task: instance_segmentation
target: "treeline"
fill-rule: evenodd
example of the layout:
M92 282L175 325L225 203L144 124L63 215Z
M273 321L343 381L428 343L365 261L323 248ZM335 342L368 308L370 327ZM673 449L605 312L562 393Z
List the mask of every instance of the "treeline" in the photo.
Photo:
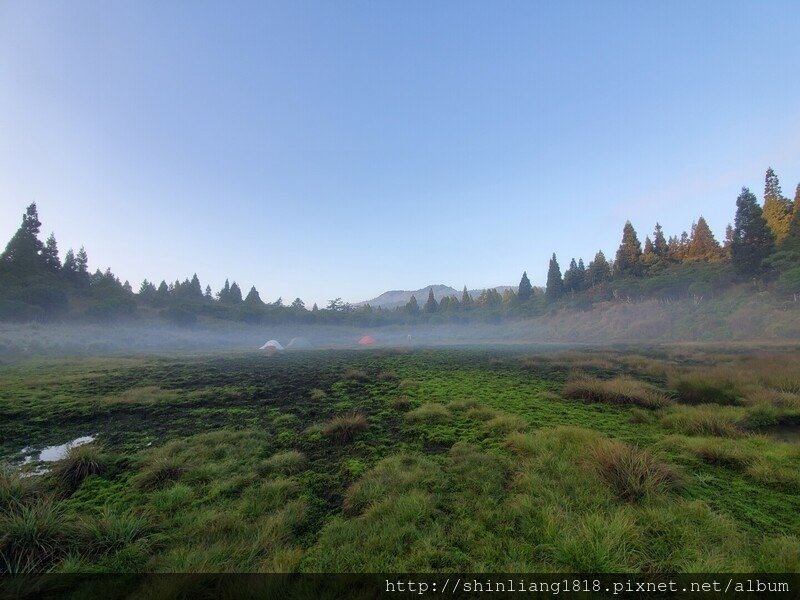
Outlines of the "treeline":
M555 253L550 257L546 286L534 289L525 271L516 290L486 289L475 299L464 289L461 295L435 299L432 289L422 305L414 295L406 306L390 310L365 305L356 307L336 298L321 308L315 304L309 309L299 297L287 305L280 299L265 303L254 285L245 296L237 283L227 281L215 294L207 284L204 289L196 273L183 281L153 283L145 280L136 292L109 270L89 273L86 249L69 250L61 262L55 236L51 234L44 243L40 239L41 224L35 203L27 207L21 225L0 257L0 319L44 321L69 317L103 321L152 315L187 326L201 317L257 323L289 322L372 325L413 322L449 322L488 321L533 316L561 308L589 309L594 303L615 300L636 301L651 297L667 302L688 297L701 301L719 294L732 285L745 283L755 291L772 293L783 299L797 301L800 296L800 183L793 201L783 195L777 175L769 168L766 174L763 204L745 187L736 200L735 223L727 227L723 241L719 243L702 215L688 232L666 237L658 222L642 244L631 222L624 224L621 243L612 261L599 250L587 266L582 259L572 259L563 274Z

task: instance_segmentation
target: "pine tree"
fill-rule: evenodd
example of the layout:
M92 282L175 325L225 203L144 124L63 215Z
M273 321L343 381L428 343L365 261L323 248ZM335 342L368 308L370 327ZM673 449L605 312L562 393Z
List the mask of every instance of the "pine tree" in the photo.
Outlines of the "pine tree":
M714 261L721 260L723 253L722 248L713 235L705 219L701 216L698 220L692 227L692 233L688 243L686 254L686 260L695 261Z
M533 288L527 275L526 271L524 271L521 279L519 285L518 290L517 297L520 302L525 302L531 298L533 292Z
M77 267L74 252L72 249L69 249L65 256L64 262L62 266L62 273L70 279L74 279L76 275L77 271Z
M733 226L729 223L726 227L725 235L725 239L723 245L723 250L724 256L726 260L730 260L732 253L732 246L734 234Z
M763 217L773 233L776 243L780 244L787 235L792 216L791 212L791 204L788 199L783 197L778 178L772 168L768 168L765 178L765 185L763 211Z
M228 279L226 279L223 288L218 292L217 296L220 303L226 304L231 302L231 287Z
M82 245L75 258L75 263L76 267L75 272L76 279L80 284L89 285L88 257L84 247Z
M750 276L758 275L761 271L763 262L772 252L774 248L774 235L768 226L763 216L762 210L755 197L745 186L737 199L737 207L732 247L732 258L734 266L741 275Z
M205 289L204 296L204 300L208 301L213 300L212 290L210 286L211 285L207 285Z
M555 253L554 252L551 258L549 264L546 286L545 296L548 301L553 302L559 299L563 294L563 282L559 265L558 264Z
M468 291L466 285L465 285L462 292L461 305L464 309L468 309L473 305L473 301L471 296Z
M319 309L317 303L314 303L312 306L312 312L315 313L319 311Z
M170 290L164 279L158 286L156 298L159 304L163 304L169 299L170 295Z
M199 279L196 273L194 273L192 279L188 283L187 288L187 293L191 298L196 299L200 299L203 297L203 293Z
M35 202L27 207L22 219L22 223L20 227L8 243L5 250L0 256L0 267L12 271L21 276L27 276L35 273L46 267L45 259L42 255L44 246L38 238L41 226Z
M577 277L578 279L578 268L576 260L572 257L569 267L565 272L563 278L563 289L568 293L573 293L577 291L578 285Z
M59 272L62 267L58 252L57 243L53 233L51 233L46 242L42 252L45 264L50 271L54 272Z
M587 270L582 259L582 258L578 260L577 271L577 290L582 291L586 289Z
M602 251L598 251L595 256L594 260L589 265L586 274L587 286L592 287L602 284L610 279L611 273L611 268Z
M630 221L627 221L624 227L622 240L616 255L615 266L615 274L622 276L639 276L642 272L642 265L641 261L642 251L641 244L633 227Z
M643 255L655 255L654 245L649 236L646 236L643 252Z
M659 258L666 258L668 251L668 245L664 235L662 226L657 222L654 229L653 246L653 251Z
M437 312L438 308L438 304L435 298L432 287L430 288L427 300L424 306L424 311L427 313L433 313Z
M781 243L780 249L795 252L800 254L800 185L798 185L797 193L795 198L792 219L786 236Z
M255 306L259 306L263 305L263 303L258 292L253 285L244 300L244 303L248 305Z
M291 303L291 307L296 310L305 310L305 303L298 297Z
M415 315L419 313L419 306L416 298L413 293L409 301L405 306L406 312L411 315Z
M230 287L230 302L233 304L238 304L242 303L242 295L241 290L237 283L233 282Z

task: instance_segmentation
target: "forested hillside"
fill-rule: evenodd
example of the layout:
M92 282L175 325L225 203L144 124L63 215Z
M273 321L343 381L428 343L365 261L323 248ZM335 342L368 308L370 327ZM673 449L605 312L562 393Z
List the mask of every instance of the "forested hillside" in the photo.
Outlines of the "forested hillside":
M191 325L201 320L228 320L256 323L356 324L374 326L405 323L458 323L544 317L566 310L589 311L597 304L654 302L664 304L690 300L695 305L716 301L722 313L733 304L719 299L758 297L776 307L788 308L800 298L800 183L792 201L784 196L776 173L767 169L762 203L745 187L736 199L734 223L728 226L720 244L702 216L685 232L668 236L657 222L643 243L631 222L624 223L620 246L610 258L600 249L588 264L572 257L564 273L555 254L550 257L546 286L534 289L525 271L517 289L485 290L475 298L465 287L461 294L436 298L431 288L427 298L412 297L405 306L388 309L368 305L354 306L336 298L323 307L307 307L302 300L265 302L253 285L246 294L237 282L228 282L215 294L207 284L204 289L197 275L170 283L143 281L137 291L110 270L89 272L86 249L68 250L62 260L54 233L42 242L41 223L35 203L27 207L21 225L0 256L0 321L101 321L146 319L163 319L178 325Z

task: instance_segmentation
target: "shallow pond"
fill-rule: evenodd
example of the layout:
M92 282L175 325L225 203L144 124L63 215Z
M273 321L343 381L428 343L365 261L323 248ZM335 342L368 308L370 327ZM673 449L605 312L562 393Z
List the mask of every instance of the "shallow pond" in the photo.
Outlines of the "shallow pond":
M50 446L39 449L35 449L28 447L23 448L20 453L24 456L23 464L27 464L33 462L52 462L60 460L65 457L71 448L92 442L96 439L96 435L92 434L76 438L63 444Z

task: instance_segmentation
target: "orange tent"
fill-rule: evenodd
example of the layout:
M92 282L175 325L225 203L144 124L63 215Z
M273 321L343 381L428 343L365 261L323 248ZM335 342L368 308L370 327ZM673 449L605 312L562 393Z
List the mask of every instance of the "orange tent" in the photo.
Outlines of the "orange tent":
M359 345L365 347L371 346L375 344L375 340L372 336L368 335L365 335L360 338L358 342Z

